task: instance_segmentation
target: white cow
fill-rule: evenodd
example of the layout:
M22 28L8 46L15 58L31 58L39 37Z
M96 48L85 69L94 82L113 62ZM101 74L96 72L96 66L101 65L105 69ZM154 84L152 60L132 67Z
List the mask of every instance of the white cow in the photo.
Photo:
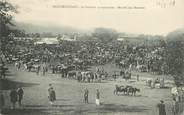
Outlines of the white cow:
M178 91L177 87L173 87L172 89L171 87L171 94L177 96L179 94Z
M174 99L177 101L179 100L179 92L177 87L173 87L172 89L171 87L171 93Z

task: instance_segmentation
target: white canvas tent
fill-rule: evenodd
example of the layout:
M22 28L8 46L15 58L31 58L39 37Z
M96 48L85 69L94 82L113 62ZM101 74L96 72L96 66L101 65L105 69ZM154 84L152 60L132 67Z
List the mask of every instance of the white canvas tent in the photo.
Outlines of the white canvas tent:
M57 39L58 38L42 38L41 40L36 42L35 44L45 44L43 43L48 44L58 44L59 43Z

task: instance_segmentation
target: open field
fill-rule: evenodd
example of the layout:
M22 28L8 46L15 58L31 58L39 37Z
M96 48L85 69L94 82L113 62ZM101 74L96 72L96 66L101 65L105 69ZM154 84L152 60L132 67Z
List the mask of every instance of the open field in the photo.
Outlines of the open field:
M153 75L146 73L140 73L140 81L137 82L134 77L137 73L133 72L133 78L128 82L120 78L115 81L111 80L105 80L100 83L78 83L77 81L64 78L62 78L58 75L48 74L45 76L40 75L38 76L34 73L22 71L16 71L14 67L10 67L11 73L8 77L9 80L2 82L7 84L4 91L6 96L6 109L4 110L4 114L17 115L23 114L28 115L72 115L88 115L86 114L95 115L157 115L158 113L156 106L162 98L166 104L167 115L171 115L171 96L169 88L161 89L151 89L146 85L145 80L148 76L150 78L157 77L157 75ZM10 110L9 95L9 89L13 88L18 86L23 86L24 90L23 108L19 108L15 110ZM114 89L116 84L123 85L131 85L141 89L141 92L134 96L121 95L117 96L113 94ZM56 92L56 97L57 99L54 106L50 106L48 100L47 89L49 83L52 83L54 88ZM95 92L97 88L100 90L102 105L97 107L95 104ZM88 88L89 92L89 104L84 104L83 99L83 93L85 88ZM105 71L112 73L113 71L118 69L111 65L104 66ZM172 81L170 80L166 80L166 84Z

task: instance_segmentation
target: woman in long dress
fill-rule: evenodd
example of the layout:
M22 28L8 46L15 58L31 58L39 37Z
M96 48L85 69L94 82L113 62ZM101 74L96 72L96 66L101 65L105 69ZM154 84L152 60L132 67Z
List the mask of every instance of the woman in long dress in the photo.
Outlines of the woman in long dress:
M98 89L96 91L96 105L100 105L100 93Z
M53 105L55 100L56 100L56 95L54 90L53 87L50 87L48 90L49 96L48 96L50 104Z

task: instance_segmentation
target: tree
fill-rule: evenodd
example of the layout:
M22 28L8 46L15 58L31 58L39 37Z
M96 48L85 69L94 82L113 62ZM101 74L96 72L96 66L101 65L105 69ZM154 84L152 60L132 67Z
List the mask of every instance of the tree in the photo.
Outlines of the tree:
M178 85L178 86L182 84L184 84L184 31L177 31L173 32L169 34L168 33L167 40L167 54L166 52L167 56L166 61L169 68L169 72L174 78L176 85Z
M11 30L10 26L14 26L14 24L12 22L12 13L17 13L16 7L12 5L12 4L5 1L0 1L0 42L1 50L2 52L6 50L6 46L8 43L12 41L12 37L10 36L9 36L12 31Z
M101 41L107 43L107 42L111 42L112 40L117 39L118 35L116 31L112 29L102 28L96 28L92 34L92 36L97 38Z

